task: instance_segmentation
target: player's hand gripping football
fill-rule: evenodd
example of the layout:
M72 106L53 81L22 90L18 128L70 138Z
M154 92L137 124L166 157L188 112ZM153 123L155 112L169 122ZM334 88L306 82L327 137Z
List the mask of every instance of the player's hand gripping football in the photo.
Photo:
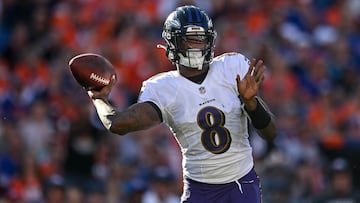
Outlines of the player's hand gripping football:
M93 99L104 99L104 100L108 99L110 93L112 89L112 88L116 82L116 77L117 76L113 75L110 80L110 83L99 90L94 90L88 91L88 95Z
M249 67L248 71L242 80L241 80L239 75L238 74L236 78L238 90L239 95L249 110L252 110L256 108L256 102L255 97L257 94L262 82L264 79L264 73L266 69L266 66L264 65L262 60L260 60L252 59L250 64Z

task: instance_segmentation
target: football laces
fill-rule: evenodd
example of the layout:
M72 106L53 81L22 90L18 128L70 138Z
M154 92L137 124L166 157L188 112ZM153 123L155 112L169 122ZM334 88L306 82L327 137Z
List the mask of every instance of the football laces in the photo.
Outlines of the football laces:
M91 79L96 81L102 84L107 85L110 83L110 80L109 80L98 75L94 73L91 73L90 78Z

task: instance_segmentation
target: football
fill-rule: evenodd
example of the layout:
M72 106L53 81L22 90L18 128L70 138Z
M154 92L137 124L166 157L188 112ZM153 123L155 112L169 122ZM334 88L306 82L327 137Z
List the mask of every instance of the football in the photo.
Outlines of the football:
M110 79L114 76L116 77L116 73L114 68L112 64L104 57L98 54L90 53L85 53L77 55L70 59L69 63L69 67L72 74L75 80L83 87L87 90L99 90L110 83Z

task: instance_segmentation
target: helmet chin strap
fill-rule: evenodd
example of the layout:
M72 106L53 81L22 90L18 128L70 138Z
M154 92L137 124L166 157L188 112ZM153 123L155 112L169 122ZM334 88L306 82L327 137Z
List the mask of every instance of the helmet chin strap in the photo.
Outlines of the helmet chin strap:
M162 49L166 50L166 46L165 46L161 44L157 44L156 46L158 49Z
M187 53L188 57L186 57L181 53L178 54L180 58L179 60L179 64L180 64L187 67L196 69L201 70L202 70L203 65L205 56L203 54L201 50L197 49L188 49L186 53Z

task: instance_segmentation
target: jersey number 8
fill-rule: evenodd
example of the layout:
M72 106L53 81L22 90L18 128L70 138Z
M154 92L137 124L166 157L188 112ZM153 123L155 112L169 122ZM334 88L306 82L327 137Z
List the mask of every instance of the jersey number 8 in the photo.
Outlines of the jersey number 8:
M218 108L209 106L204 108L200 110L197 116L197 122L199 126L202 130L201 139L203 145L205 149L212 153L216 154L220 154L225 152L229 149L231 142L231 138L230 133L228 129L224 127L225 123L225 116L223 112Z

